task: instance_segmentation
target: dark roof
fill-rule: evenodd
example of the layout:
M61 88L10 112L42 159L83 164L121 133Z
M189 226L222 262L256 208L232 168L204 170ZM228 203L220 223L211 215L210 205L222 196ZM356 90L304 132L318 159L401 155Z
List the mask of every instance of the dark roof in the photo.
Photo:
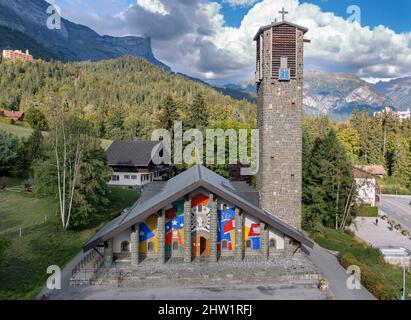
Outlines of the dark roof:
M312 247L314 243L301 232L277 217L260 208L255 200L259 197L257 192L241 183L234 183L199 164L190 169L185 171L166 182L153 183L148 186L143 193L141 198L134 204L126 214L115 219L110 222L85 244L84 249L86 251L94 247L103 241L109 239L116 234L131 227L137 223L143 221L152 214L157 212L191 192L195 191L199 188L203 188L222 198L282 232L291 238Z
M255 41L257 40L260 33L270 28L278 26L285 24L296 28L303 31L304 33L304 34L308 32L308 28L303 27L293 23L286 21L283 21L279 22L274 22L268 25L261 27L260 28L256 34L253 40Z
M158 146L162 146L161 142L155 141L114 141L108 148L106 152L107 154L107 164L110 166L147 166L150 164L152 157L152 151Z

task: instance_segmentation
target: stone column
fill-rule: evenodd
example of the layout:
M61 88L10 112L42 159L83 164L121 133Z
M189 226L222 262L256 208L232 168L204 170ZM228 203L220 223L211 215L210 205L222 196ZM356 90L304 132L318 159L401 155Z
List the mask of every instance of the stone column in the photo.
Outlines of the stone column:
M262 256L267 259L268 258L268 254L269 236L269 228L267 224L263 222L261 222L260 225L260 248Z
M134 225L131 230L130 243L130 250L131 262L132 266L137 266L139 263L139 224Z
M157 222L158 245L158 259L159 263L165 263L165 211L163 208L159 214Z
M110 268L112 266L113 262L113 241L114 240L110 239L104 242L104 265L106 268Z
M192 259L192 247L191 226L191 199L189 198L185 200L184 205L184 262L187 263L191 263Z
M243 216L239 208L235 208L235 261L239 262L242 261L243 257Z
M218 259L217 254L218 254L217 249L217 236L218 222L217 205L217 201L214 200L214 195L210 194L209 198L210 210L210 262L217 262Z

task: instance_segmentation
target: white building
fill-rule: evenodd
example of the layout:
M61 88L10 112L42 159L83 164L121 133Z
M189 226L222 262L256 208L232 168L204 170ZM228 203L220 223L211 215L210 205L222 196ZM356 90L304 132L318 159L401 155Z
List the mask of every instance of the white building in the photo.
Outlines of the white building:
M357 194L357 198L359 203L369 205L374 207L376 204L376 196L378 192L378 180L382 178L385 174L385 170L383 166L377 165L372 165L368 166L353 166L353 174L356 182Z
M395 111L391 108L389 107L385 107L382 111L374 113L374 117L376 117L382 114L392 113L396 115L400 120L406 120L411 119L411 109L409 108L405 111Z
M144 141L114 141L107 150L107 163L112 170L111 180L107 183L111 186L116 186L134 188L138 188L154 181L161 181L165 175L169 174L170 167L165 165L155 165L152 160L152 151L155 150L156 152L163 153L163 147L160 142Z
M406 248L400 247L389 247L385 248L381 248L380 251L383 253L384 261L388 263L393 265L410 267L411 265L411 254Z

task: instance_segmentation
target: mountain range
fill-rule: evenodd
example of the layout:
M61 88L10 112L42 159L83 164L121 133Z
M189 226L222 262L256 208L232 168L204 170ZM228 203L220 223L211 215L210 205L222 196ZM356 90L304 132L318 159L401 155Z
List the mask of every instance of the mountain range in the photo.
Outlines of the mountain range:
M367 82L354 75L341 73L325 73L313 71L309 71L304 73L304 96L303 105L305 113L311 115L318 115L327 114L334 120L343 120L351 114L354 107L357 106L360 108L365 107L371 112L377 111L387 106L393 107L399 110L404 110L411 107L411 77L392 80L388 82L380 82L373 84ZM245 99L251 102L256 102L256 86L253 80L240 82L236 84L230 84L216 87L217 90L230 95L237 99Z
M63 61L82 61L87 60L96 61L117 58L126 55L142 57L152 63L170 71L170 68L155 58L152 51L150 38L130 36L124 37L101 36L88 27L71 22L61 17L61 28L52 30L47 27L47 21L50 16L46 11L50 4L43 0L0 0L0 49L11 48L29 49L35 58L42 58L46 60L55 59Z
M51 30L47 28L47 20L50 16L46 13L50 4L43 0L0 0L0 49L9 48L29 49L35 58L41 58L45 60L78 61L90 60L95 61L112 59L127 55L141 57L171 73L171 68L155 58L152 50L150 38L130 36L122 37L102 36L88 27L74 23L62 18L60 30ZM373 84L367 82L353 75L338 73L325 73L311 71L305 72L304 87L304 110L306 114L315 115L328 114L334 120L343 120L350 114L355 106L366 107L372 112L379 110L386 106L392 106L397 109L403 110L411 107L411 77ZM256 103L256 86L254 80L239 83L214 86L217 91L238 100L244 99L252 103ZM204 83L203 81L183 75L191 80Z

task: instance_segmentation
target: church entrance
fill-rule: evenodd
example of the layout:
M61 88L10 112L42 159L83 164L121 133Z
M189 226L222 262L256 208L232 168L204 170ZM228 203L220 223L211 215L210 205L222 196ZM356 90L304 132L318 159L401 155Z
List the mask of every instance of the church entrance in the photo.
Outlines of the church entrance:
M206 253L207 245L207 239L203 237L200 237L200 256L202 256Z
M196 257L209 257L210 255L210 245L208 237L206 237L202 235L193 235L192 252L193 256Z

